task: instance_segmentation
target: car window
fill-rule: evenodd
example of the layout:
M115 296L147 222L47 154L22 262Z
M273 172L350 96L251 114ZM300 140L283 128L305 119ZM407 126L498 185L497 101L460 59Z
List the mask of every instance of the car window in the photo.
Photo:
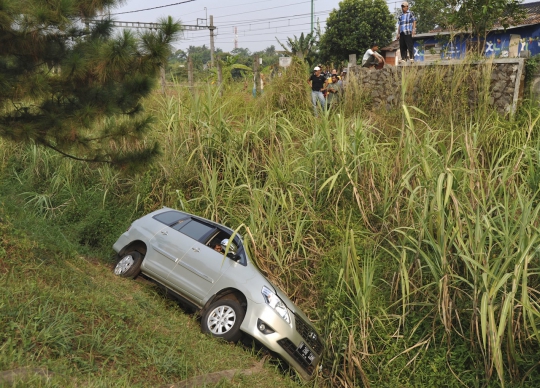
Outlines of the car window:
M215 227L207 225L192 219L190 222L185 222L178 225L178 229L175 224L175 229L188 236L198 241L203 241L203 237L208 237L209 234L215 230Z
M154 216L153 218L162 223L167 225L171 225L178 222L178 221L183 219L187 219L188 216L184 213L183 213L176 211L167 211L162 213L161 213Z

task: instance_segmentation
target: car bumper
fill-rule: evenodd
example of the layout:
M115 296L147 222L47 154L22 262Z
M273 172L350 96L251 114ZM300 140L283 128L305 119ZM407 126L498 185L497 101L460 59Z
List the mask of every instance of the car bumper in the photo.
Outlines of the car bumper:
M322 355L323 347L322 342L313 328L299 316L289 311L291 318L291 325L287 324L272 308L265 304L248 301L248 305L245 318L241 326L241 330L252 336L274 353L276 353L286 361L306 379L311 379L315 374ZM267 328L271 328L271 330L262 330L258 327L262 321Z

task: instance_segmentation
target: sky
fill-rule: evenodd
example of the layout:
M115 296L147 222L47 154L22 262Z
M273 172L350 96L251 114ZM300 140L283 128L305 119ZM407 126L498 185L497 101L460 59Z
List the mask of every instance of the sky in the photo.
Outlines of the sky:
M181 21L183 25L208 25L211 14L216 27L214 40L215 48L219 48L226 52L233 50L236 44L238 48L247 48L252 52L261 51L272 45L281 50L276 38L285 44L287 37L299 37L302 32L307 33L311 32L311 7L313 2L314 24L319 21L323 33L326 19L333 9L339 7L339 0L275 0L271 1L251 0L125 0L123 5L110 11L112 18L117 21L140 22L156 22L163 17L170 16ZM199 31L186 31L180 39L173 45L178 49L186 50L190 46L210 46L210 38L209 29ZM400 7L402 0L386 0L391 12ZM533 2L533 0L527 0L523 3Z
M235 49L235 38L239 48L247 48L252 52L261 51L274 44L277 50L282 49L276 40L276 36L284 45L288 37L299 37L302 32L307 33L311 32L311 0L275 0L271 1L251 0L124 0L124 5L110 11L112 19L119 21L155 22L162 17L170 16L181 21L185 25L209 24L209 16L213 15L214 24L217 28L214 40L215 47L227 52ZM178 49L186 50L190 46L210 45L210 38L209 29L199 31L185 31L180 40L173 45ZM332 10L339 7L339 0L313 0L314 26L319 21L323 32L326 19ZM386 0L391 11L400 5L403 0Z

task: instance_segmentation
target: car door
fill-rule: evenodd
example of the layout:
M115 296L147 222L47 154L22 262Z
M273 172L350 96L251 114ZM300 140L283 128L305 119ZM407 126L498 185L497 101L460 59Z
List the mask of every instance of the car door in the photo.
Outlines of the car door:
M171 273L169 279L171 283L179 283L183 289L198 301L204 300L216 282L217 282L224 272L228 270L233 262L230 258L225 257L223 253L218 252L211 248L200 243L196 242L193 246L178 262Z
M168 282L189 295L198 301L202 300L221 276L223 272L230 264L231 260L227 258L222 254L209 247L204 244L210 235L214 233L216 229L215 227L196 220L191 220L191 222L180 229L180 232L192 237L192 244L185 254L177 263L169 275Z
M170 273L176 265L176 264L192 246L192 239L170 227L166 226L158 232L150 242L151 255L147 255L143 263L145 271L149 271L153 275L164 281L168 283L167 279Z
M172 211L159 214L152 218L148 223L152 225L158 231L149 242L148 249L144 260L142 266L143 271L157 280L165 282L171 271L179 260L191 246L191 241L188 237L174 229L185 222L189 222L189 218L182 218L182 213Z

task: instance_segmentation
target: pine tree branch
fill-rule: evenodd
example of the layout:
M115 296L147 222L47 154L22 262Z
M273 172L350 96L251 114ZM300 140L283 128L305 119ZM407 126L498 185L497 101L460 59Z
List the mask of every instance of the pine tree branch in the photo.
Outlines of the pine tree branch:
M86 162L91 163L101 163L114 164L109 160L103 160L98 158L90 159L82 158L71 155L54 146L47 141L43 139L39 139L38 141L40 144L57 152L64 156L74 160Z

